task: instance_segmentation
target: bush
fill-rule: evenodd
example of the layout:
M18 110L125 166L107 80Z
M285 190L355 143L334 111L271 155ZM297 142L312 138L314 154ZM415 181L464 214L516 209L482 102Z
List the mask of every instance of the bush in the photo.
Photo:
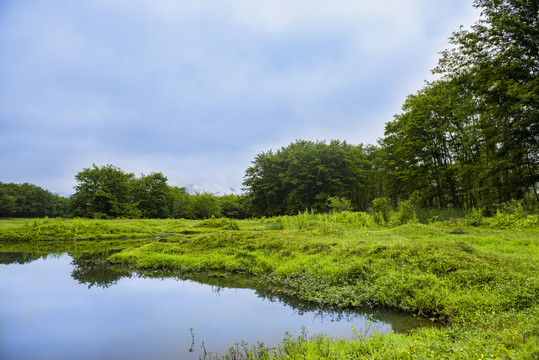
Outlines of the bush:
M337 213L346 211L350 211L352 210L352 206L351 201L345 198L345 197L334 196L328 198L328 205L331 213Z
M418 222L418 221L415 215L415 208L411 200L407 200L400 203L396 212L392 213L389 223L390 227L401 225L412 222L413 223Z
M390 218L392 208L390 199L386 197L382 198L377 198L373 200L372 205L373 205L374 217L376 223L384 224L388 222Z
M490 224L492 227L499 228L521 228L530 227L536 225L538 222L537 216L532 215L528 215L524 210L520 202L513 200L501 205L496 214L493 218Z
M207 219L213 217L220 217L218 198L213 194L206 192L201 193L197 193L194 195L190 196L190 200L191 208L193 215L194 219Z
M465 216L466 225L471 226L480 226L483 220L483 209L473 207Z

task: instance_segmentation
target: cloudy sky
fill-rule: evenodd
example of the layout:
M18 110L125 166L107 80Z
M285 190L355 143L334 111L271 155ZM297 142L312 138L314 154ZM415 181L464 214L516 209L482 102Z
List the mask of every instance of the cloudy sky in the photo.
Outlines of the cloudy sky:
M479 18L470 0L58 0L0 0L0 182L29 182L59 194L70 195L73 191L75 174L88 166L111 164L137 175L160 171L167 176L170 184L223 194L240 191L244 173L257 153L286 146L297 139L318 140L340 139L353 144L375 144L383 135L384 125L399 113L406 96L420 89L437 62L439 52L448 46L447 38L463 24L466 28Z

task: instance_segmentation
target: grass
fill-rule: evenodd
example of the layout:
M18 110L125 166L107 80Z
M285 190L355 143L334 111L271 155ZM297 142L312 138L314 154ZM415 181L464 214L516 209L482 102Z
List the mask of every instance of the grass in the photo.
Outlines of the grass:
M489 358L504 359L539 359L539 282L539 230L536 219L527 217L482 219L480 226L473 226L464 219L429 220L428 226L415 220L404 225L388 227L376 223L370 215L360 213L318 214L303 213L297 216L235 222L211 220L203 222L180 220L37 220L37 225L31 220L13 226L8 219L0 221L0 249L34 246L74 246L84 243L75 241L20 243L25 239L57 239L88 238L113 243L111 238L154 237L149 239L122 240L124 250L110 256L109 261L147 271L160 271L179 274L246 275L251 286L270 290L278 295L292 297L318 304L346 307L370 306L402 310L437 320L446 325L438 328L419 328L408 334L379 334L366 338L360 334L352 340L326 338L321 336L286 338L278 348L270 351L262 347L232 349L223 358L322 359L330 358L347 359L420 359L424 358L473 359Z

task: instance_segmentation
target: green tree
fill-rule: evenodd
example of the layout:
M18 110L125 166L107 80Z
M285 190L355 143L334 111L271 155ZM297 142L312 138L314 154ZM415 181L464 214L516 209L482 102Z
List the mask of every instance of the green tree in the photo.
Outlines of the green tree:
M6 184L0 182L0 216L5 217L39 217L50 216L48 217L65 216L68 212L68 199L52 193L42 188L32 184L27 183L21 184L16 184L12 183Z
M372 165L368 159L366 150L362 145L354 146L335 140L328 143L299 140L275 152L271 151L257 155L251 166L246 171L244 178L244 184L251 210L255 216L270 216L284 214L295 214L306 209L312 209L316 211L328 211L328 198L336 196L343 197L349 199L354 209L366 208L371 201L367 197L372 193L369 183L369 173L372 169Z
M170 200L169 205L169 213L170 217L175 218L189 218L191 215L190 201L190 197L187 192L185 187L179 187L173 186L168 188Z
M134 197L133 203L134 202L144 218L165 218L169 217L173 199L167 183L168 178L159 172L157 173L152 173L149 175L141 175L141 177L133 180L132 189L132 193Z
M387 195L401 203L413 193L420 193L419 202L421 206L469 208L478 207L491 208L512 198L519 199L529 192L537 196L539 152L539 80L539 53L536 46L539 42L538 1L500 0L477 0L474 5L482 9L482 19L470 29L457 31L450 40L453 47L443 53L435 72L443 75L440 80L428 84L416 94L408 96L403 108L403 113L395 116L395 120L386 125L385 136L380 142L384 161Z
M229 194L231 195L224 195L219 197L220 214L225 217L235 219L243 219L249 216L248 215L246 205L246 200L245 196L241 195Z
M196 219L207 219L213 217L220 217L219 208L219 201L217 197L213 194L208 192L204 192L200 193L197 192L196 194L190 196L190 201L192 216Z
M17 212L17 202L16 204L17 197L11 194L13 193L8 190L8 184L0 183L0 217L9 217L14 216Z
M482 155L485 159L484 177L491 180L485 182L482 191L489 193L489 198L485 201L501 203L512 198L521 198L530 188L537 197L539 152L539 53L537 45L539 41L539 2L535 0L528 1L516 0L475 0L474 5L481 9L482 17L470 30L461 30L455 33L450 40L453 47L445 51L435 72L442 74L445 80L461 84L477 101L477 120L482 136Z
M133 204L132 189L132 183L134 178L134 174L125 172L118 168L110 164L99 167L94 164L91 168L85 168L75 176L77 183L75 187L75 192L71 197L71 211L74 216L89 217L110 217L133 216L136 209Z
M335 196L333 196L328 198L328 206L331 212L336 213L347 211L351 211L352 209L351 201L343 197Z

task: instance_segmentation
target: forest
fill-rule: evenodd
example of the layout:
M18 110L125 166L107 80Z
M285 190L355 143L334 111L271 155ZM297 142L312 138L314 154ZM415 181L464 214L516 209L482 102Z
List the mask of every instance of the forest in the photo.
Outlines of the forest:
M158 172L138 177L110 164L85 168L75 175L77 184L73 195L68 199L53 194L35 185L0 183L0 217L58 216L100 218L185 218L200 219L220 216L238 218L297 214L302 211L328 212L336 202L345 203L348 210L368 211L376 199L383 199L395 207L407 200L417 208L470 210L479 208L487 214L493 213L503 204L513 200L521 201L525 205L539 201L539 79L539 30L537 1L513 1L481 0L474 3L482 12L481 20L469 29L459 29L450 39L450 47L442 52L437 66L433 71L438 77L407 98L400 113L386 124L384 135L375 145L352 145L338 139L331 142L299 140L277 150L269 150L256 155L251 166L245 169L243 195L188 194L185 188L167 185L167 176Z

